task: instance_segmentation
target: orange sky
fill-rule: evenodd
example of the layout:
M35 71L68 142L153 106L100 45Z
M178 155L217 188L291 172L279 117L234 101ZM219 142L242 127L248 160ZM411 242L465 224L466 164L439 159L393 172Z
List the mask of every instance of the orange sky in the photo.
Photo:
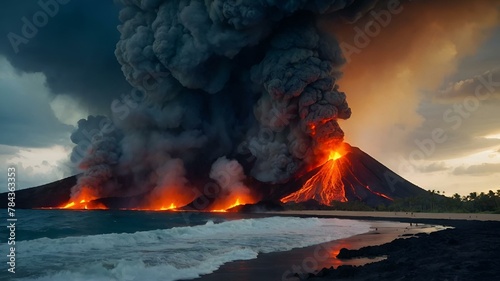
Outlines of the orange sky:
M464 58L474 57L499 24L499 1L428 1L405 2L388 17L387 7L381 6L383 16L380 22L371 14L355 24L338 26L327 20L321 24L336 34L348 58L348 62L343 69L344 76L339 82L341 90L346 92L349 104L353 112L351 119L341 123L348 142L360 147L396 171L426 189L445 190L449 193L467 193L473 190L500 188L492 185L498 181L498 175L485 174L479 181L485 186L466 186L462 175L457 175L461 162L457 160L460 156L466 161L477 153L498 149L499 145L468 152L465 148L454 147L454 153L441 156L449 145L453 147L457 139L452 136L458 132L464 132L474 124L455 126L458 121L443 122L443 115L449 107L461 102L465 97L436 98L447 82L455 82L454 78L465 76L459 72L471 72L461 63ZM446 141L435 143L434 149L430 143L422 159L420 154L410 154L416 150L423 150L416 144L430 138L434 129L439 129ZM472 115L463 120L482 123L481 117ZM428 166L433 166L440 174L430 175ZM473 75L481 75L484 69L480 69ZM491 126L491 134L495 133L496 126ZM478 183L477 174L471 182ZM479 160L478 165L487 160ZM448 118L455 117L448 113Z

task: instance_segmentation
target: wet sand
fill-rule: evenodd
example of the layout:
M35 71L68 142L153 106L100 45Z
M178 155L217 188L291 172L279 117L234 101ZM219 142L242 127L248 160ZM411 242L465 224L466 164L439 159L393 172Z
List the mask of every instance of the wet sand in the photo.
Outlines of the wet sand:
M500 214L471 214L380 212L316 211L287 211L281 212L266 213L272 215L307 217L324 217L352 219L370 221L371 231L367 233L318 245L276 253L260 254L257 259L246 261L236 261L224 265L214 273L195 279L200 281L239 280L243 281L258 280L262 281L279 280L368 280L451 280L455 281L468 280L498 280L500 273ZM340 253L343 259L335 257ZM442 226L450 227L443 230Z
M438 280L451 280L455 281L470 280L500 280L500 214L449 214L369 212L315 211L302 211L300 212L283 212L282 215L351 218L374 219L405 222L414 224L418 222L429 225L442 225L453 226L448 229L405 239L397 239L391 242L377 246L369 246L354 250L345 250L341 251L341 257L346 258L371 257L385 255L387 258L379 262L358 266L343 265L337 268L325 266L323 270L302 279L315 281L326 280L423 280L427 281Z
M244 281L257 280L261 281L282 280L296 281L309 275L309 273L317 273L323 268L332 266L337 267L341 265L355 265L357 266L386 259L384 255L367 258L362 257L353 259L341 260L336 257L342 248L357 249L372 245L381 245L392 241L398 238L406 238L411 237L415 234L424 232L427 233L441 229L443 229L439 226L419 224L420 225L405 223L382 221L370 221L371 231L366 233L346 238L308 247L290 250L292 251L283 252L260 254L257 259L244 261L235 261L224 265L212 274L206 275L194 280L204 281L235 280Z

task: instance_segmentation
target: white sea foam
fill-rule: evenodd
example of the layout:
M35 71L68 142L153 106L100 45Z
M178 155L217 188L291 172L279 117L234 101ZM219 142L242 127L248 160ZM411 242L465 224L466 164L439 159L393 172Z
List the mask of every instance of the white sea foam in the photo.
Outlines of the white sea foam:
M282 217L271 217L269 218L234 220L215 224L211 221L203 225L131 233L109 234L53 239L44 238L19 242L18 248L19 262L18 266L30 272L30 276L19 280L98 280L159 280L163 281L194 278L213 272L223 264L232 261L254 259L260 253L283 251L313 245L362 233L369 231L369 223L350 220Z

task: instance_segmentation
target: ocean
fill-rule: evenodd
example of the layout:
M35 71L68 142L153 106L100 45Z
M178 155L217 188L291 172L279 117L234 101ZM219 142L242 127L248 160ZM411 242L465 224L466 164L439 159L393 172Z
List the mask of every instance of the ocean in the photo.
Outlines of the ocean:
M141 280L189 280L215 271L222 265L231 261L255 259L261 253L279 252L318 244L370 231L370 223L361 221L325 218L307 218L271 216L229 213L198 213L95 210L91 211L57 210L17 210L16 235L16 263L15 274L7 272L8 266L3 262L4 269L0 274L0 280L16 280L61 281L78 280L87 281L122 280L126 281ZM9 234L5 227L1 230L3 259L7 262L8 246L5 242ZM4 222L8 219L3 210L1 218Z

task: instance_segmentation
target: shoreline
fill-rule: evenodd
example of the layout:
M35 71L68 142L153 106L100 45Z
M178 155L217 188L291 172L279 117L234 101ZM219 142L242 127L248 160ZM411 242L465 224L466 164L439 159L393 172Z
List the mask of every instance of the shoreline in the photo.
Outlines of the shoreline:
M213 273L191 280L204 281L227 280L262 280L284 280L288 281L307 280L391 280L403 278L409 274L409 280L468 280L464 276L486 276L483 280L495 280L487 277L500 274L500 258L491 256L500 252L500 214L470 214L416 213L329 211L284 211L282 212L266 212L265 215L278 216L313 217L361 220L370 222L372 228L369 232L321 244L283 252L260 254L256 259L244 261L235 261L225 264ZM480 271L479 275L474 275L474 271L469 268L458 270L453 268L466 264L475 263L474 259L478 260L477 263L484 264L490 259L497 266L487 266L487 271ZM493 243L496 247L496 251L489 251L487 247L481 252L473 253L479 244ZM342 248L347 248L342 253L353 258L340 260L336 256ZM477 236L484 233L487 237L498 237L494 242ZM431 279L425 278L426 274L433 274L444 278ZM460 248L460 239L470 241ZM450 241L457 249L449 248ZM440 272L440 267L449 269L447 271ZM466 259L472 254L472 261ZM324 253L329 250L328 258ZM440 226L451 227L444 229ZM429 252L435 253L430 257ZM481 253L486 255L480 258Z
M436 224L411 224L404 222L398 222L375 219L368 220L355 218L346 218L334 217L340 219L353 219L370 223L370 231L365 233L359 234L349 237L302 248L298 248L283 252L264 253L259 254L256 259L250 260L234 261L223 265L218 269L212 273L191 280L201 281L234 280L248 281L257 279L263 281L279 280L294 281L302 280L311 274L315 274L319 272L324 268L335 267L349 265L358 266L379 261L385 259L384 255L373 257L359 258L347 260L341 260L336 257L342 248L354 249L358 249L369 246L374 246L386 244L399 238L408 238L423 232L427 233L444 229L440 226L436 227ZM266 213L266 215L281 215L281 213ZM312 215L304 214L305 218ZM294 274L299 272L300 277Z
M358 250L367 247L374 247L383 245L391 242L397 239L404 239L414 237L422 233L430 233L447 229L447 226L424 224L414 224L410 225L402 222L391 222L375 220L369 221L372 229L368 232L308 247L303 249L304 253L309 252L309 256L305 257L299 265L295 264L289 268L294 269L300 268L300 272L296 270L286 275L284 273L281 280L292 281L305 279L309 274L316 274L324 268L337 268L341 266L361 266L385 260L387 256L383 254L373 256L359 257L348 259L337 258L337 256L343 249ZM316 255L317 249L327 249L327 256Z
M373 256L386 255L387 259L362 266L355 266L343 265L335 269L331 267L325 267L319 273L310 275L302 280L320 281L325 280L450 280L458 281L465 280L498 280L500 273L500 214L475 214L421 213L361 212L335 211L290 211L281 213L284 215L329 217L389 221L396 221L412 223L418 222L433 225L445 225L453 227L442 231L433 232L429 234L417 235L408 239L396 239L391 242L377 246L369 246L356 250L343 251L342 256L351 258Z

